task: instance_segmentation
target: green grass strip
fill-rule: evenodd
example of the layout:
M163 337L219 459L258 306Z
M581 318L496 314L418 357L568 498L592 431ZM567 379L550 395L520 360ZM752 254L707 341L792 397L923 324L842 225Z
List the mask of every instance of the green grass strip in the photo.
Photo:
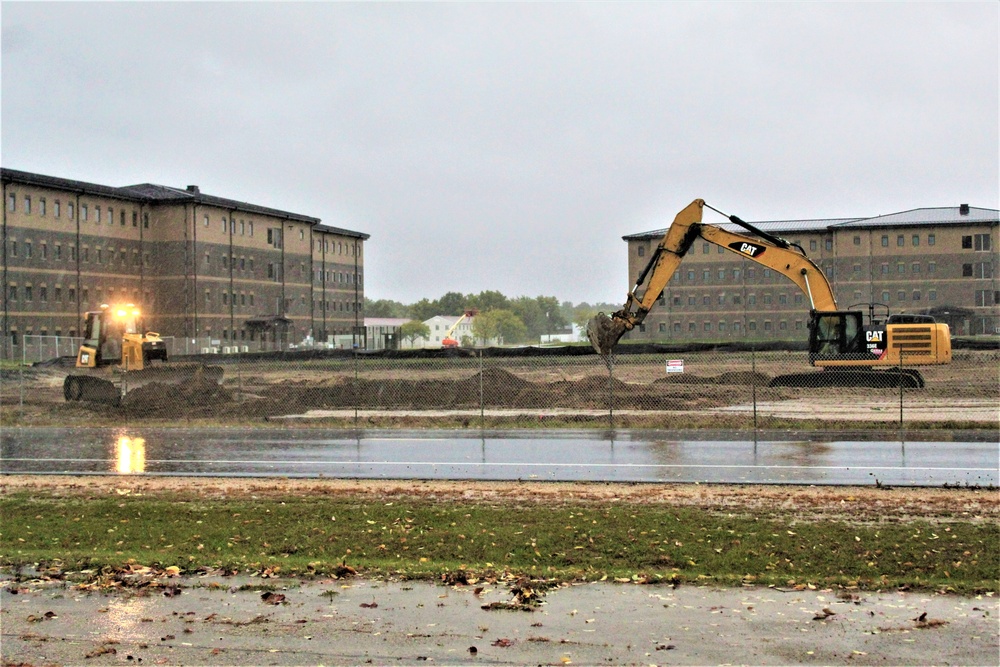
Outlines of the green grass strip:
M669 506L582 504L514 506L484 502L368 501L362 497L204 500L185 497L53 498L15 494L0 499L0 564L8 567L57 563L64 571L119 566L128 562L193 571L203 567L248 572L278 567L283 574L331 574L343 562L372 577L436 578L459 569L482 574L504 572L564 580L621 579L655 581L673 580L736 584L841 586L877 589L904 587L971 593L997 590L1000 573L1000 527L989 522L908 522L865 524L826 520L788 522L784 519Z

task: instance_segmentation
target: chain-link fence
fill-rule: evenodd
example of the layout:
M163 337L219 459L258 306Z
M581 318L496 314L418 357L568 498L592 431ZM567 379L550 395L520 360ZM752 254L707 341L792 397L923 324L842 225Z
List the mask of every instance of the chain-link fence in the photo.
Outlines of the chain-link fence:
M617 354L608 364L587 348L446 351L406 354L307 352L174 355L168 363L155 362L144 371L77 371L69 358L0 369L0 406L5 424L161 424L307 425L358 428L388 427L503 428L568 427L743 430L808 429L847 431L902 428L998 428L1000 350L994 345L985 349L955 348L951 364L918 368L919 378L906 368L833 373L809 366L805 352L775 349L692 348ZM41 349L49 341L31 341Z

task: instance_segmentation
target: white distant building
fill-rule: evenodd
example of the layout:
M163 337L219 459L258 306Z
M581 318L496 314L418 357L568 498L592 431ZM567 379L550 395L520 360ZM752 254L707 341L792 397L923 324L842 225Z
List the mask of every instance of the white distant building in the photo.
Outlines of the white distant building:
M410 320L403 318L379 318L365 317L364 322L366 331L367 349L371 350L392 349L403 349L404 343L400 334L400 327Z
M582 342L584 338L582 330L577 324L573 323L571 326L572 328L570 333L554 334L542 334L539 341L543 344L556 343L565 343Z

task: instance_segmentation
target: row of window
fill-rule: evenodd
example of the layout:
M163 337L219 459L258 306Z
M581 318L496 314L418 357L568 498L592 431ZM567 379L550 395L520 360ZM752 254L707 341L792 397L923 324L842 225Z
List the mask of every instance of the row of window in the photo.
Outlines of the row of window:
M741 332L743 328L743 322L738 320L728 322L720 320L716 323L705 321L701 323L701 331L708 332L716 331L723 333L728 331ZM699 331L698 322L690 321L685 324L678 322L673 322L670 328L675 333L680 333L686 329L689 333ZM765 332L774 330L774 321L766 320L759 324ZM746 323L747 331L757 331L759 323L755 320L751 320ZM789 329L789 322L781 319L777 324L777 330L784 331ZM797 320L793 322L794 330L799 331L804 330L804 321ZM668 330L667 322L659 322L658 331L665 334ZM640 323L640 331L646 331L645 325Z
M62 244L53 244L51 251L47 242L41 242L37 247L37 253L33 241L19 241L11 238L8 242L9 256L13 258L22 257L26 259L54 260L59 261L66 259L70 261L77 261L77 249L75 245L68 245L66 254ZM82 262L90 262L92 257L98 264L118 262L124 264L128 262L128 250L123 247L115 248L111 246L91 248L85 244L82 248ZM138 249L133 249L131 265L139 266L139 253ZM146 251L142 256L142 262L144 266L150 266L150 254Z
M906 234L896 234L896 247L905 247L906 243ZM921 238L919 234L912 234L910 238L911 246L916 247L920 246L920 240ZM927 234L926 242L928 246L932 246L936 245L936 235L933 233ZM890 236L887 234L883 234L880 241L882 247L889 247L890 243ZM858 246L862 245L860 236L855 235L853 241L854 245Z
M51 302L58 303L64 303L73 304L77 302L77 291L75 286L64 288L60 285L52 286L51 291L47 284L25 284L9 283L7 297L10 302L32 302L36 300L43 303ZM94 303L99 304L107 302L126 301L146 306L150 305L152 300L150 291L144 291L144 299L140 301L138 288L109 288L105 290L99 287L94 290ZM80 302L85 306L91 303L89 287L82 287L80 291Z
M220 304L227 307L230 305L242 307L255 307L255 293L221 291L219 299ZM314 300L314 311L318 313L323 311L324 307L327 312L353 312L361 308L360 302L333 301L327 300ZM204 303L206 307L211 307L213 303L213 291L206 289L204 293ZM285 312L289 312L295 302L295 298L285 298ZM300 294L298 301L301 306L307 306L307 298L305 294Z
M115 225L116 209L108 205L104 209L99 205L93 205L93 220L95 224L102 224ZM125 227L130 219L132 227L138 227L139 214L136 209L127 210L123 208L117 210L120 227ZM79 222L89 222L91 217L91 209L89 203L79 203ZM23 195L22 213L27 216L33 215L33 200L31 195ZM38 197L37 202L37 214L41 217L46 217L48 213L48 200L44 197ZM17 212L17 196L15 192L8 193L7 206L9 212ZM61 218L63 208L61 200L55 199L52 203L52 215L56 218ZM77 214L75 202L66 202L66 218L73 221ZM149 229L149 213L143 213L143 227Z
M741 305L743 301L743 294L728 295L724 292L715 295L714 299L717 305L725 305L730 302L734 305ZM685 305L692 306L698 305L699 301L698 297L694 295L689 295L685 297L678 295L673 295L670 300L673 306L681 307ZM790 302L796 305L802 305L804 301L802 293L794 293ZM763 305L769 305L773 303L773 296L769 294L764 294L759 297ZM757 305L759 295L751 294L746 297L747 305ZM713 300L712 295L702 295L700 301L701 305L711 305ZM789 304L788 294L782 293L778 295L778 304L783 305ZM664 303L664 295L661 293L660 303Z
M989 234L974 235L977 240L973 242L973 236L963 237L963 248L971 248L973 243L977 244L976 250L989 250ZM910 234L910 246L917 247L921 245L921 234ZM817 252L819 245L818 239L809 239L808 244L808 252ZM907 234L896 234L896 247L905 247ZM926 235L926 246L936 246L936 236L933 232ZM823 242L825 251L833 252L833 238L824 238ZM890 247L890 234L883 234L880 240L882 247ZM706 242L702 244L702 254L709 254L713 244ZM863 242L861 235L854 235L852 241L854 246L861 246ZM801 240L793 240L789 243L805 250L806 246ZM638 256L643 257L645 253L645 246L640 245L637 250ZM716 245L717 254L723 254L726 249L722 246ZM970 245L966 245L967 238Z

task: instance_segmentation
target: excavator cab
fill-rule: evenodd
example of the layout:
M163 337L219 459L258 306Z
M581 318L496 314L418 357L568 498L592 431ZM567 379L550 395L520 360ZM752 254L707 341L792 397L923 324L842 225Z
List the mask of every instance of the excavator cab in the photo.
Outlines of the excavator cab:
M866 329L864 325L863 313L859 311L834 311L822 312L812 311L809 325L809 360L815 366L817 361L840 360L856 360L878 358L871 355L866 347Z

